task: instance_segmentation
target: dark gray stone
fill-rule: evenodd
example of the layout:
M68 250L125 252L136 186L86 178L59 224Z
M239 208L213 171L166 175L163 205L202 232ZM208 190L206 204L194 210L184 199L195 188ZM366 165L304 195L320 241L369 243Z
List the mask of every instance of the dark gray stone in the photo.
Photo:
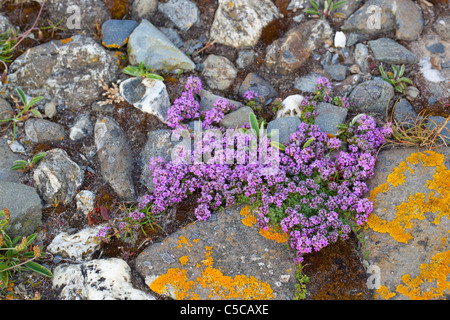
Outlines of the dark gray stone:
M35 143L57 143L65 138L65 128L61 125L56 123L49 120L41 119L32 119L27 120L24 127L27 139Z
M97 119L94 130L94 135L98 158L100 162L102 175L105 182L109 183L118 196L122 199L128 201L136 201L136 192L132 176L134 162L128 140L122 128L111 118L104 116Z
M379 113L385 115L390 102L394 96L394 88L390 84L385 81L381 79L376 79L364 82L356 86L352 91L349 97L349 101L354 104L357 109L361 112L372 112Z
M348 109L341 107L328 103L322 103L324 102L318 104L316 109L318 113L317 117L315 119L315 124L318 125L322 132L323 132L335 135L339 130L338 125L344 123L347 115Z
M399 44L395 41L389 38L381 38L373 41L368 41L368 44L373 53L376 60L384 62L390 64L412 64L418 62L417 57L413 53L403 46Z
M437 54L438 53L443 53L445 52L445 48L443 44L439 43L434 43L434 44L427 46L426 45L427 50L428 50L433 53Z
M164 14L177 28L183 31L188 31L192 26L200 24L200 12L197 6L194 2L187 0L170 0L167 2L160 2L158 6L158 10Z
M268 135L272 130L278 130L279 143L283 144L287 144L289 142L289 138L291 134L297 131L299 124L300 126L301 120L297 117L280 117L282 118L277 118L269 122L267 126L267 131Z
M417 113L414 110L412 106L406 99L402 98L396 103L394 111L394 119L398 122L404 125L408 124L412 125L414 124L417 117Z
M450 142L450 120L444 125L446 118L445 118L441 116L430 116L428 119L427 123L427 127L433 130L439 127L439 128L443 127L443 128L440 132L440 134L444 140L448 143Z
M23 175L20 171L11 170L11 166L13 165L15 160L25 160L24 157L19 154L12 152L10 148L6 139L0 138L0 181L18 182Z
M12 118L14 114L10 104L4 99L0 97L0 120L5 120L9 118ZM8 122L4 121L6 122L0 122L0 127L4 125L8 125Z
M259 97L259 101L263 103L269 102L269 101L277 96L278 92L273 88L269 82L265 80L255 73L249 73L246 77L243 82L239 88L239 97L243 98L244 93L249 90L257 93Z
M330 65L326 65L324 66L324 70L328 77L329 77L334 80L341 81L345 79L347 74L347 68L346 66L337 64L337 65L332 64Z
M82 114L76 118L72 127L70 128L69 133L69 138L72 140L78 140L91 135L93 134L93 124L88 114Z
M240 108L225 115L223 119L220 124L222 126L226 128L239 128L243 126L246 122L249 123L249 117L252 112L253 114L253 109L247 106L244 106Z
M321 75L317 73L311 73L307 75L296 79L294 85L295 88L303 92L312 93L316 90L317 83L317 79L323 75Z
M33 233L34 233L41 223L42 215L42 209L41 200L35 188L22 184L0 180L0 208L7 208L10 212L10 223L5 232L12 238L19 236L28 236Z
M133 20L116 20L112 19L107 21L103 23L102 28L102 43L105 47L110 48L120 48L127 44L129 37L134 29L137 27L138 23Z

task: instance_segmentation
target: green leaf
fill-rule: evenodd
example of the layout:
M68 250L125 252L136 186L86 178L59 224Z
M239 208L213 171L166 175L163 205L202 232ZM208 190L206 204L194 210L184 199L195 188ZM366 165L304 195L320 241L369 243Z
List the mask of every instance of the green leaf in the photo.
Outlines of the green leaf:
M152 73L147 73L145 76L150 79L162 81L164 81L164 78L159 75Z
M5 288L7 287L8 283L8 273L7 271L3 271L1 272L0 273L0 287L4 289ZM0 267L1 269L1 264Z
M309 1L313 7L317 10L319 10L319 6L317 2L313 0L309 0Z
M313 15L319 15L321 14L317 11L313 9L309 8L309 9L304 10L305 13Z
M35 262L31 261L24 264L28 269L35 272L48 277L52 277L53 276L51 272L46 268L42 266Z
M37 117L41 117L41 114L38 110L34 109L30 109L30 113L31 112Z
M283 151L284 149L285 151L285 146L277 141L271 141L270 144L274 147L279 149Z
M398 76L401 77L403 76L405 69L405 65L402 65L400 69L399 74Z
M44 152L42 152L37 154L33 157L32 162L35 163L36 163L46 156L46 153Z
M305 148L309 146L315 139L313 136L312 139L311 137L308 141L307 140L303 146L303 148Z
M332 5L332 9L330 10L334 10L337 9L341 7L347 3L347 1L339 1L337 2Z
M37 235L36 233L33 234L27 237L26 247L27 245L27 247L31 245L34 241L36 239Z
M22 90L23 89L17 88L16 87L16 91L17 91L22 102L26 107L27 104L27 100L26 96Z
M21 170L26 168L26 165L21 164L17 164L10 167L12 168L9 169L14 170Z
M400 72L398 67L395 65L393 65L391 66L394 71L394 73L393 77L396 78L399 76L399 72Z
M136 77L140 75L139 74L137 67L133 66L128 66L124 68L123 71L125 74Z
M388 78L381 64L379 67L380 74L381 74L383 79L385 80L388 79Z
M403 77L401 78L397 81L406 82L412 84L412 80L411 79L406 77Z
M43 100L43 98L44 97L41 96L33 98L29 101L28 106L30 106L30 107Z
M259 136L259 128L257 119L254 113L251 113L249 117L249 120L251 128L254 132L257 137Z
M352 126L356 123L358 119L362 117L364 114L359 114L353 118L350 124L350 126Z

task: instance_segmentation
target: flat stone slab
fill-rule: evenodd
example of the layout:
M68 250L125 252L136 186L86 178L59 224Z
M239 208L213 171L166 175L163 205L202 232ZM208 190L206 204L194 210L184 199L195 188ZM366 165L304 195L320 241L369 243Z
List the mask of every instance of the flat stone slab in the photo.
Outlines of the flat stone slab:
M245 207L236 206L225 209L213 215L206 221L197 221L170 235L161 242L150 245L136 258L136 270L145 280L151 290L161 295L181 300L193 299L208 300L229 299L252 300L261 299L290 300L295 298L296 271L297 267L293 260L295 256L294 250L290 250L287 245L286 237L274 232L263 233L257 225L255 216Z
M432 300L449 298L449 273L450 253L449 249L450 233L449 205L450 195L450 146L429 152L424 149L409 148L388 150L380 152L375 169L376 174L369 182L370 198L374 203L374 208L362 233L362 249L366 259L365 263L371 275L368 280L368 286L376 290L375 299L391 299L396 300L421 299Z

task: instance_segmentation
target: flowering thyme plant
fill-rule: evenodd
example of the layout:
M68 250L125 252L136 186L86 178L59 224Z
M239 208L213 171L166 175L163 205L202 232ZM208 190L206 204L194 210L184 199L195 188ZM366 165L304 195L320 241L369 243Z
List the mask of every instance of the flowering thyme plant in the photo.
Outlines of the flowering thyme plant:
M239 203L249 203L259 214L258 220L260 227L266 229L271 226L277 227L289 234L290 244L297 252L296 262L301 262L304 254L317 251L340 238L347 239L353 227L365 223L373 208L372 203L363 196L368 190L366 182L373 174L377 151L391 132L384 128L377 128L373 118L364 114L354 118L349 125L343 126L338 136L330 137L314 124L315 106L318 102L338 102L344 107L348 107L348 101L343 98L334 99L329 93L331 85L327 79L319 78L316 92L312 98L305 99L302 120L296 132L292 133L288 143L281 150L277 174L270 174L270 164L259 158L252 158L250 153L244 156L244 161L231 162L226 161L200 162L165 161L161 158L151 158L150 165L155 188L152 194L142 198L139 204L140 209L150 206L152 214L163 214L169 207L178 204L190 194L198 194L195 216L200 220L207 220L213 210ZM205 129L218 126L224 114L233 109L223 100L218 100L213 109L201 115L194 94L201 90L201 83L199 79L190 77L183 96L176 100L169 113L171 128L187 128L183 120L203 119ZM254 150L258 154L272 149L271 139L262 134ZM225 144L225 139L209 137L200 147L203 153L214 154L211 146L214 139L220 144ZM258 131L255 119L250 118L251 132ZM246 100L254 100L253 92L246 94ZM236 137L232 140L246 139L250 136ZM246 126L242 131L247 132L250 127ZM219 158L227 155L222 153Z

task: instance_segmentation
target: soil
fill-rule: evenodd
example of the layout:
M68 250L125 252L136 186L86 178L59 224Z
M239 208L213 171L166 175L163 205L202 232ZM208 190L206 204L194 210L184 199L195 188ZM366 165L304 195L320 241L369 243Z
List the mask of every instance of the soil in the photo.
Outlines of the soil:
M311 279L307 287L307 299L314 300L326 299L337 300L373 299L373 293L368 290L366 283L368 277L361 263L362 258L359 253L357 240L354 235L350 240L337 242L318 252L305 256L303 272ZM259 54L255 64L239 71L234 85L226 92L212 92L236 100L238 88L248 73L255 72L271 83L278 92L281 99L298 92L293 86L295 79L311 72L323 72L319 61L313 60L297 72L284 76L272 74L265 66L264 59L267 46L280 37L296 23L291 19L297 14L286 10L290 0L274 0L284 17L274 21L265 28L258 44L253 49ZM167 214L156 219L158 226L146 227L145 234L138 233L133 242L129 241L113 240L102 248L94 258L119 257L126 258L133 272L133 287L150 292L140 276L134 272L134 260L147 245L160 241L167 235L195 220L193 212L196 203L194 196L173 208ZM102 180L99 163L95 156L92 162L87 162L80 154L95 148L93 137L88 137L77 142L66 139L58 146L64 149L76 163L90 167L86 171L84 182L79 190L92 190L96 195L95 202L97 206L107 208L111 220L124 215L123 203L118 199L111 188ZM129 140L134 158L138 159L149 131L168 127L154 116L143 113L126 102L122 102L114 105L113 117L124 130ZM68 206L57 205L44 209L42 224L38 231L40 244L46 247L58 233L68 230L80 230L88 226L88 218L78 211L74 203ZM58 300L58 292L53 287L50 279L45 279L29 273L19 273L14 281L15 299L21 300L32 299L37 293L42 300ZM9 18L11 22L22 30L30 28L35 20L40 7L38 3L9 0L0 0L2 7L1 11ZM201 24L180 35L184 41L191 39L198 39L203 35L209 40L209 28L213 20L217 4L217 0L191 0L198 4L201 14ZM71 30L33 30L35 40L27 39L21 43L13 58L15 58L30 48L55 39L65 39L72 35ZM209 54L222 55L235 62L238 51L234 48L222 45L214 44L192 55L192 59L203 60ZM165 75L165 82L171 101L178 97L183 89L188 73L177 76ZM119 19L130 17L130 6L127 0L104 0L114 18ZM77 110L60 110L52 120L69 128L77 114ZM138 194L142 195L146 193L146 189L139 181L140 171L136 165L133 174ZM158 12L151 22L157 26L166 26L167 20ZM55 268L54 257L49 254L40 262L50 269ZM427 107L426 96L421 100L415 101L414 106L417 112ZM51 149L52 145L40 144L33 147L32 154ZM416 67L408 68L406 75L418 82ZM37 28L48 26L45 9L43 15L38 21ZM441 114L450 114L449 106L435 106ZM338 28L344 21L334 18L331 22L332 28ZM33 184L32 177L30 173L23 178L23 183ZM266 120L273 118L274 114L269 110L263 115ZM375 76L378 72L378 66L374 65L371 71ZM93 120L98 116L94 111L89 114ZM98 37L98 30L92 30L92 35ZM94 216L99 223L103 218ZM436 5L436 12L441 9Z

